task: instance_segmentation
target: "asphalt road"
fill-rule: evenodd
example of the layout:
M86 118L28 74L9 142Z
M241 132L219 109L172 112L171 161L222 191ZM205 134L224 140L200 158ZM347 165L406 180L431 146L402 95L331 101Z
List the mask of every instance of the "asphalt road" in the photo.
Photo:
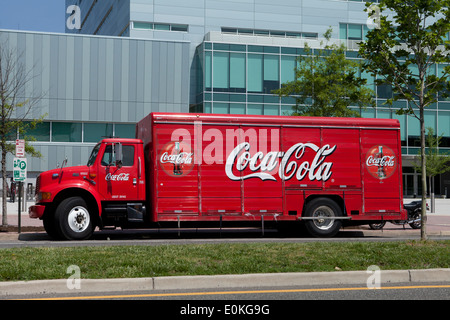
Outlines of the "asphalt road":
M312 300L408 300L450 300L450 282L428 282L412 284L408 282L403 283L384 284L375 290L366 286L342 284L341 285L299 286L247 287L231 287L227 288L168 290L112 291L90 293L78 292L59 294L25 294L6 297L10 299L65 300L153 300L176 301L189 301L190 305L198 307L206 306L201 301L214 301L215 312L221 315L232 315L239 311L239 306L246 306L243 312L260 312L262 316L266 312L276 313L277 307L276 301ZM187 303L175 303L171 312L175 313L182 313ZM292 309L295 305L285 305L284 306Z

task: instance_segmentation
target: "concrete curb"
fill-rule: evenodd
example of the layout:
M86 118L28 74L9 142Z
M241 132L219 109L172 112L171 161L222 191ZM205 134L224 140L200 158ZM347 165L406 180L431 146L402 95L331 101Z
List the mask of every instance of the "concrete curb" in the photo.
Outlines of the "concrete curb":
M10 282L0 282L0 297L5 298L12 296L48 294L61 294L80 293L84 294L100 292L104 293L126 291L144 291L186 289L214 289L237 288L255 288L292 286L329 285L358 285L366 287L367 283L373 272L367 271L338 271L332 272L286 273L262 274L227 275L162 277L148 278L113 279L80 279L80 289L68 289L67 283L74 284L72 279L45 280ZM388 284L401 283L440 282L450 282L450 268L443 269L397 270L382 270L379 277L381 286Z

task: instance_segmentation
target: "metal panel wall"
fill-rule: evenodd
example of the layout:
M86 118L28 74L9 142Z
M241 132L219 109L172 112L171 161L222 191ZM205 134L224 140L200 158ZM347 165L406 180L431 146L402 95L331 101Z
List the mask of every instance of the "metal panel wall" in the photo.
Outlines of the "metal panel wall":
M14 31L0 31L0 44L15 51L19 63L23 64L33 77L23 92L23 99L28 99L38 95L43 97L33 109L30 119L46 114L45 121L57 121L87 123L135 123L149 113L155 111L188 112L189 93L187 89L189 85L189 43L176 41L142 40L127 38L54 34ZM86 162L92 143L75 143L35 142L36 147L43 155L42 159L29 159L29 170L37 172L53 168L67 156L70 164L81 164ZM8 157L8 166L10 166L11 157Z

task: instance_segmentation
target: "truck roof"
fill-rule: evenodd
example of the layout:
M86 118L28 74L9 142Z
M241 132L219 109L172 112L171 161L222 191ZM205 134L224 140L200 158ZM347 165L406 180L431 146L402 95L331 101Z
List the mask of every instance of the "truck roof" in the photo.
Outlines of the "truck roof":
M192 123L199 121L206 123L240 124L257 125L302 126L327 127L353 127L357 128L364 127L400 129L400 122L396 119L353 118L325 117L282 116L245 115L213 114L189 113L151 113L152 122L169 123Z
M142 142L140 139L122 138L105 138L100 141L100 142L105 143L114 143L121 142L119 143L137 144L142 144Z

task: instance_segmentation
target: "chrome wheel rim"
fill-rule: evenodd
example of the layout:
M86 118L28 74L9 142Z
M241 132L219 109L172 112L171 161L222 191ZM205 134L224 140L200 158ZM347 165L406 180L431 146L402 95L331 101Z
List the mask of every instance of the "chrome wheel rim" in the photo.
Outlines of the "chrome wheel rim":
M334 219L326 219L329 218L335 217L334 211L329 207L327 206L320 206L314 211L313 216L314 220L314 224L318 229L323 230L329 230L334 224Z
M80 206L76 206L69 212L68 217L68 223L71 230L78 233L84 232L88 227L90 223L90 216L88 211L84 207Z

